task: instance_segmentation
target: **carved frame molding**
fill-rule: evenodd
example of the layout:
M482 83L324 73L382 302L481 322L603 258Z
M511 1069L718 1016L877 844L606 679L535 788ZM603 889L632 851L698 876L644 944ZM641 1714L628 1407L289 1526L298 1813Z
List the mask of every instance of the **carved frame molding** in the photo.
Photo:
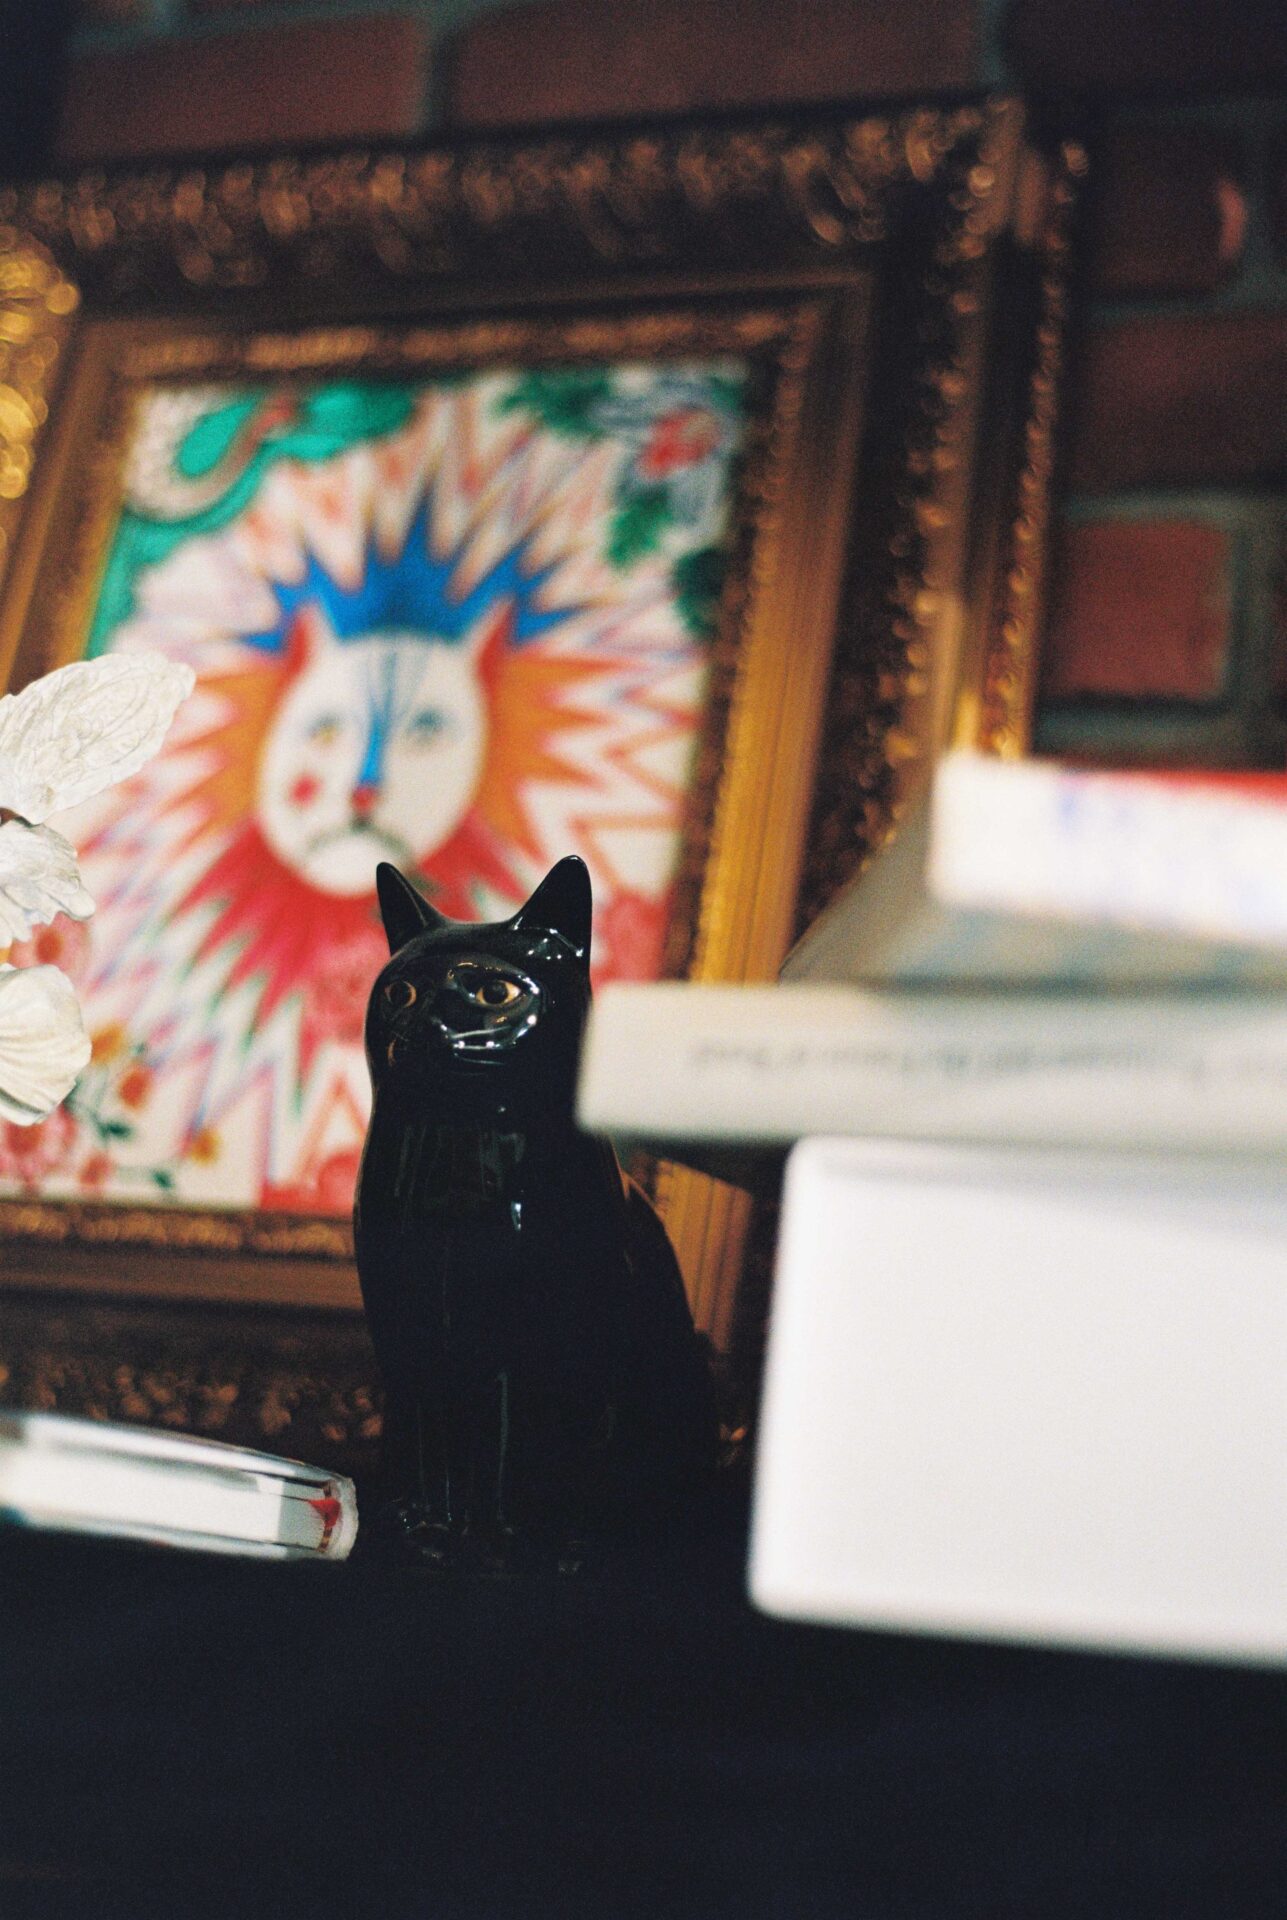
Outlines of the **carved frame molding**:
M754 930L739 916L719 850L765 832L753 781L723 784L712 815L690 839L682 883L689 936L672 946L668 966L703 977L770 976L788 938L880 843L945 737L1012 754L1026 746L1065 299L1068 219L1083 158L1074 145L1034 154L1015 101L982 99L873 112L854 108L214 164L166 166L0 189L0 668L13 662L22 625L24 671L50 664L82 598L106 494L82 490L79 522L52 478L72 439L58 409L79 383L106 459L120 431L107 386L93 387L94 340L112 334L137 376L172 378L216 368L292 373L356 363L402 367L485 361L532 350L538 316L563 354L584 356L653 329L727 340L739 324L778 354L772 431L757 451L743 558L724 606L725 636L820 616L780 591L783 544L831 541L834 646L818 653L812 722L787 746L799 772L788 909ZM41 1202L0 1201L0 1235L31 1250L26 1282L43 1287L106 1259L93 1290L128 1292L136 1252L201 1253L212 1298L259 1298L247 1264L277 1261L297 1305L354 1304L345 1222ZM664 1170L658 1186L673 1230L702 1265L698 1318L726 1346L734 1329L747 1202L682 1170ZM717 679L715 740L784 753L777 729L799 670L785 656L777 691L748 710L736 671ZM849 391L858 459L855 497L840 520L828 514L829 475L808 465L837 391ZM998 332L1009 338L991 479L981 489L980 416ZM81 552L60 588L33 614L41 537L60 517L64 544Z

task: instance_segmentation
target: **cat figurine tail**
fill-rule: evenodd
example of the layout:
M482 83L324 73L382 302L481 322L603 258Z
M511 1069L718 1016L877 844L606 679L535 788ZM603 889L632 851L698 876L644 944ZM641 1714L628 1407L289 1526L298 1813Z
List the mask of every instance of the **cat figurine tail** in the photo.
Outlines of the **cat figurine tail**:
M516 1540L554 1541L561 1564L575 1564L584 1537L674 1509L703 1486L713 1468L718 1433L706 1346L694 1330L677 1261L659 1219L641 1190L622 1174L610 1146L578 1129L574 1114L578 1054L590 998L591 885L584 862L565 857L510 920L484 925L448 921L393 866L380 865L376 883L391 955L371 994L365 1032L374 1099L356 1195L355 1234L360 1284L386 1397L384 1470L397 1529L427 1559L448 1563L466 1550L504 1558Z

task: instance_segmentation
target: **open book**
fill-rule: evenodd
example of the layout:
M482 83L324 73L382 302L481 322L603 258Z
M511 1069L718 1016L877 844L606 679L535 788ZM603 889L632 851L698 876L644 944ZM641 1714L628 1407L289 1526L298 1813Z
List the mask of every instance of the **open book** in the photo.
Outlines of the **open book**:
M267 1558L345 1558L357 1534L357 1510L353 1485L347 1478L285 1458L191 1436L42 1413L0 1411L0 1517L17 1524Z

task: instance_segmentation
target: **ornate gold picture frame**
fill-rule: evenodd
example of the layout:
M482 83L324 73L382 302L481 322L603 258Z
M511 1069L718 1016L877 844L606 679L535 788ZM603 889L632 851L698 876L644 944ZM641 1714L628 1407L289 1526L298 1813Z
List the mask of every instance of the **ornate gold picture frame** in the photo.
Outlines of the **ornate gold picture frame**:
M401 432L457 462L465 415L510 420L525 406L562 452L579 431L600 503L581 516L620 574L644 552L680 596L699 577L704 660L651 966L706 980L771 978L800 920L850 874L947 734L1019 752L1025 740L1062 298L1062 217L1076 156L1033 154L1005 100L884 112L844 110L105 175L0 190L0 671L14 687L189 591L224 520L193 521L187 548L137 503L148 423L177 407L214 450L188 464L199 479L235 444L313 488L326 480L317 420L354 395L397 417L323 453L368 459L386 495ZM202 1204L168 1191L159 1161L142 1199L86 1186L66 1192L50 1173L11 1179L0 1204L6 1284L102 1299L238 1303L355 1312L358 1302L347 1223L333 1205ZM735 1326L747 1197L682 1168L657 1171L658 1192L702 1326L727 1347ZM548 514L515 562L525 581L547 580ZM709 520L698 568L683 529L698 497ZM559 561L575 572L566 498ZM125 532L137 533L148 567L122 557ZM184 1123L209 1159L215 1129Z

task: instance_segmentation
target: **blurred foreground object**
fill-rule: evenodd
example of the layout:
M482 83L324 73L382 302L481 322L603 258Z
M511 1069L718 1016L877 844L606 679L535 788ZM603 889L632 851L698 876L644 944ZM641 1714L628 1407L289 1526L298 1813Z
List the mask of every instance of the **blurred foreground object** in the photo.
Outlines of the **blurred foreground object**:
M914 985L969 981L1053 985L1262 987L1287 985L1287 774L1172 774L1078 769L1055 761L1005 760L957 750L943 755L929 787L875 858L808 930L782 966L783 981L833 980Z
M1257 1662L1287 1658L1287 1403L1281 1387L1287 1368L1287 1180L1270 1164L843 1142L818 1138L797 1147L789 1164L758 1456L751 1570L752 1598L773 1613L835 1623Z
M288 1459L214 1441L44 1413L0 1412L0 1514L19 1525L143 1541L151 1544L270 1558L346 1558L357 1535L357 1510L353 1485L347 1478Z

